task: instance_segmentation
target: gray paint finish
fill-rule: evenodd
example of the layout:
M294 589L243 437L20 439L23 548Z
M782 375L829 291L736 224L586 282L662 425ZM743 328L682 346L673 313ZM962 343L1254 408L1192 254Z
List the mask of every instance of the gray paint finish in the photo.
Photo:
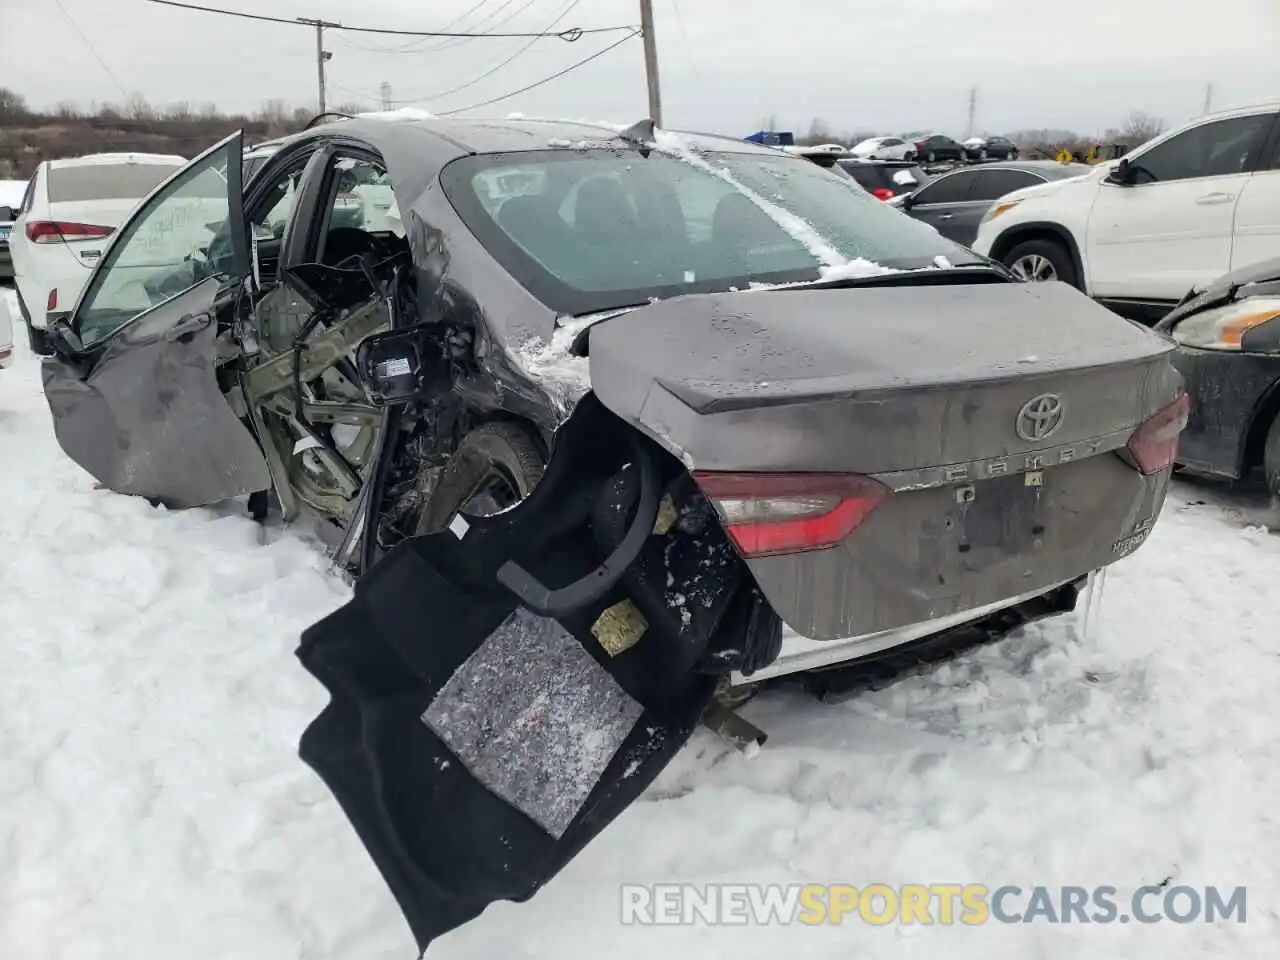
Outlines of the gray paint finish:
M883 478L896 492L838 547L801 554L752 560L748 563L771 604L796 633L825 641L889 630L1054 585L1119 558L1113 546L1155 519L1163 502L1169 474L1144 477L1114 453L1143 421L1173 400L1181 389L1168 341L1100 307L1065 285L1053 283L746 292L669 300L602 323L590 335L592 380L600 400L700 471L850 472ZM1039 442L1020 438L1015 426L1021 406L1043 392L1057 394L1066 408L1060 428ZM889 473L914 470L915 484Z
M140 316L111 341L87 378L57 359L44 360L42 376L58 442L67 455L108 488L119 493L146 497L174 508L201 506L270 487L270 477L258 445L224 400L214 374L215 345L212 306L219 283L211 278Z

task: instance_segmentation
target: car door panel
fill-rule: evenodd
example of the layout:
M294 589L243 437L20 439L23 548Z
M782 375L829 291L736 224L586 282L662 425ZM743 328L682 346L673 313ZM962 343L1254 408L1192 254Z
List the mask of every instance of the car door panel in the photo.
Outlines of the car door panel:
M918 200L909 207L909 215L933 227L946 238L956 240L964 233L965 218L970 214L974 205L969 199L975 182L975 173L966 171L941 177L931 182L917 193Z
M1268 146L1263 152L1262 161L1250 177L1242 192L1236 207L1231 262L1232 271L1271 258L1280 253L1280 116L1273 123Z
M43 365L43 384L58 441L65 453L108 489L180 508L205 505L270 487L270 479L258 444L228 404L216 375L217 331L215 304L223 285L241 282L248 271L240 173L241 137L238 132L208 150L154 192L130 215L87 284L70 320L53 331L57 354ZM213 222L192 218L219 209L224 218ZM184 259L173 261L195 240L202 244Z
M1265 115L1216 121L1194 127L1135 156L1130 162L1140 181L1121 185L1103 180L1089 217L1086 245L1090 267L1090 288L1093 295L1155 300L1177 300L1198 283L1206 282L1230 269L1237 206L1272 118Z
M107 488L122 494L139 495L175 508L205 505L270 487L270 477L256 441L227 404L215 375L215 319L212 311L220 280L212 276L143 314L109 341L87 370L63 359L50 359L43 366L43 384L59 444L67 455Z

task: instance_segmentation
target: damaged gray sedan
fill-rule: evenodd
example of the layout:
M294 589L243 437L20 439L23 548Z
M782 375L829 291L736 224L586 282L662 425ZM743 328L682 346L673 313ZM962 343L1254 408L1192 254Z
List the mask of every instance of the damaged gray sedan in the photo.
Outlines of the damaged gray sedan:
M639 795L725 695L772 677L838 667L976 630L988 638L1024 621L1070 610L1086 577L1139 547L1161 512L1188 405L1168 342L1061 284L1026 284L802 158L726 138L537 121L344 119L283 141L244 184L240 136L216 145L146 199L114 240L45 363L45 387L61 447L108 488L179 508L246 496L254 515L318 519L338 564L357 579L352 601L305 632L298 656L332 696L302 739L301 754L329 786L376 861L422 948L499 899L526 900Z

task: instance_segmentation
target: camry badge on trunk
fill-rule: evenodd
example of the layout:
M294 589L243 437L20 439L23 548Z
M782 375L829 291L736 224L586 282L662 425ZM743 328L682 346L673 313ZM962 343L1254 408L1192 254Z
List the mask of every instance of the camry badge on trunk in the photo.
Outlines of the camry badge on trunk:
M1058 430L1063 421L1064 404L1057 394L1041 394L1027 401L1019 410L1015 423L1015 428L1019 437L1029 442L1041 441L1048 438Z

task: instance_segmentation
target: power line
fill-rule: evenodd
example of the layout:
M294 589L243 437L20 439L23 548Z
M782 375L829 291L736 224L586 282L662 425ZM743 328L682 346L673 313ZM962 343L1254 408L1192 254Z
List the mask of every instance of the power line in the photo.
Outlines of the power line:
M397 99L391 102L397 104L409 104L441 99L471 87L493 75L529 50L542 37L534 36L510 55L470 80L446 90L437 92L427 96ZM544 30L549 31L559 22L576 8L582 0L569 0Z
M640 35L640 31L633 28L631 33L597 52L545 78L498 97L457 109L439 112L438 116L450 116L498 103L516 96L551 82L579 68L613 50L635 37Z
M124 99L123 108L127 110L130 96L113 71L99 54L94 46L67 9L61 0L55 0L56 5L94 58L110 78ZM145 116L138 117L152 134L156 132Z
M359 33L414 37L521 38L551 36L570 42L576 41L584 35L614 32L635 29L629 26L587 28L575 27L554 33L508 32L491 32L479 33L412 30L400 28L357 26L331 22L324 22L327 29ZM315 20L291 19L183 2L179 0L144 0L150 3L188 10L294 26L304 23L314 26Z
M397 46L387 47L370 46L358 44L343 37L344 42L353 49L381 54L415 52L421 45L423 41L415 39ZM479 0L459 16L441 26L441 30L446 31L451 29L488 4L491 0ZM498 6L499 11L513 0L505 0ZM489 14L482 18L476 26L488 19L493 14Z

